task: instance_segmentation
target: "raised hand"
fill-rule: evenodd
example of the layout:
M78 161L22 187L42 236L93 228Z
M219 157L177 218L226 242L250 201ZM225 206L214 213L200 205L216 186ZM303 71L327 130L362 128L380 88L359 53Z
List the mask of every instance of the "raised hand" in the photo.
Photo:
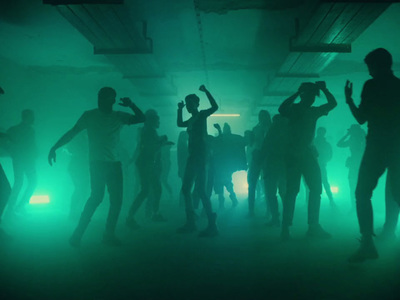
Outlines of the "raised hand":
M353 87L353 83L348 80L347 79L346 84L344 89L346 100L346 102L349 102L352 97Z
M55 164L56 160L56 151L52 148L49 153L48 156L48 162L50 165L51 167L54 161Z
M178 109L183 109L185 105L184 101L182 101L178 103Z
M213 126L217 129L221 129L220 125L217 123L213 124Z
M128 106L132 105L133 102L132 101L129 97L122 97L124 98L120 98L120 102L119 105L125 107L130 107Z
M207 90L205 86L206 85L201 85L199 88L200 91L204 92L208 91Z

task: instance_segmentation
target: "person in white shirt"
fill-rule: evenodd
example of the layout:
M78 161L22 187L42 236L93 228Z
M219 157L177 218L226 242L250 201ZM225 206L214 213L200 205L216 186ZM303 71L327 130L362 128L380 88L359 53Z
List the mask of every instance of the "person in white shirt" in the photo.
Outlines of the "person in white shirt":
M130 108L135 114L131 114L119 111L113 111L113 106L116 101L116 93L114 89L109 87L102 87L98 93L98 108L84 112L75 125L60 138L57 142L50 150L48 157L49 165L56 161L56 150L69 142L81 131L86 130L88 135L91 184L91 194L83 210L78 224L69 241L71 245L75 247L79 246L82 237L97 207L102 201L106 186L109 193L110 205L103 242L109 245L119 245L120 243L114 234L122 203L123 179L121 164L118 157L117 147L120 136L120 131L123 125L130 125L144 122L145 118L143 112L127 97L121 98L119 105Z

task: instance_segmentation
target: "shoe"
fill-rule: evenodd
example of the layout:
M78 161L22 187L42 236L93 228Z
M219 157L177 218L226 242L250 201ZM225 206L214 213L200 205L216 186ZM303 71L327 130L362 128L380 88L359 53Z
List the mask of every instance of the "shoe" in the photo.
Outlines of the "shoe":
M198 229L197 228L194 222L186 222L185 225L177 229L177 233L182 234L189 234L194 232Z
M128 217L126 221L126 226L131 229L134 230L140 229L140 225L136 222L134 218L130 218Z
M214 225L210 225L205 229L200 232L198 236L201 237L214 237L219 235L219 232L217 227L216 224L212 224Z
M165 222L167 221L161 214L157 213L158 214L154 214L152 217L152 221L157 222Z
M354 254L349 257L348 261L351 263L361 263L369 259L378 259L379 257L377 250L373 242L372 237L362 237L360 241L360 243L361 243L359 248Z
M218 235L219 234L218 229L216 223L217 214L213 213L209 221L209 223L206 229L203 230L199 233L199 237L213 237Z
M280 227L280 220L278 219L272 219L266 223L266 226L269 227Z
M74 235L72 235L69 240L70 247L71 246L75 248L79 248L81 244L81 238L78 237Z
M289 227L287 226L282 226L281 234L280 235L280 239L283 241L287 241L291 239L290 234Z
M103 236L103 244L110 246L115 246L117 247L122 245L121 241L113 234L111 234L105 233Z
M306 235L310 238L323 239L329 239L333 236L327 232L318 224L316 225L310 225Z

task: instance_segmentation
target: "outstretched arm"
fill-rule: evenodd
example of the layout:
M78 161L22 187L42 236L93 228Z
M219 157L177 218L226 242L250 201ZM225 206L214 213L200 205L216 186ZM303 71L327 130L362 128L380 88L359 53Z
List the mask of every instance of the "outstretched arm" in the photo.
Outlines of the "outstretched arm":
M298 91L291 96L285 100L284 101L280 106L278 110L281 115L286 116L288 113L290 109L290 108L299 95L301 93Z
M84 115L78 121L73 128L66 132L54 145L50 150L48 156L48 161L50 165L51 167L54 161L55 163L56 161L56 150L70 142L76 135L84 129L83 122Z
M217 103L211 94L206 88L204 85L201 85L199 89L201 91L205 93L206 94L211 106L212 107L205 111L209 112L208 113L208 115L210 115L214 113L214 112L218 110L218 105Z
M365 115L355 104L353 98L352 100L353 85L348 79L346 82L345 88L345 92L346 102L348 105L352 114L359 124L364 124L367 120L366 116Z

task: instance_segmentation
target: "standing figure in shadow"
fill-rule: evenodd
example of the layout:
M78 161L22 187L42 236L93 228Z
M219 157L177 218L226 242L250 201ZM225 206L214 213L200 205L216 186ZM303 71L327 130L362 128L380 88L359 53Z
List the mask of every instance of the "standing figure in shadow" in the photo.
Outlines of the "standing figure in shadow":
M319 127L317 130L316 136L314 140L314 144L317 150L318 154L318 162L320 167L321 173L322 184L329 201L331 207L336 207L330 185L328 180L328 176L327 165L332 159L332 147L326 139L326 127Z
M113 246L117 246L121 243L115 235L115 230L122 205L123 191L123 176L121 163L119 159L117 146L119 142L121 128L125 125L144 123L145 117L141 110L127 97L121 98L119 105L130 108L134 114L127 113L113 110L113 106L116 101L116 92L113 88L107 87L102 87L98 93L98 108L84 112L75 125L61 137L51 149L48 155L48 161L51 166L56 160L56 150L70 142L77 134L84 130L87 131L89 146L90 176L91 190L91 194L85 205L78 224L69 241L71 246L75 247L79 246L83 235L91 220L92 216L103 199L106 186L109 193L110 206L105 231L103 237L103 243Z
M307 237L318 238L329 238L332 236L324 230L319 223L319 217L322 188L321 174L317 159L317 152L315 148L312 144L315 134L316 123L319 118L327 115L330 111L336 107L337 103L334 97L327 88L325 82L321 81L316 83L302 83L298 91L293 95L284 101L279 108L279 111L282 116L288 118L288 146L285 159L287 170L286 174L287 178L287 186L286 195L283 204L283 215L281 236L282 240L286 240L290 239L290 235L289 228L292 224L295 206L295 201L300 188L301 178L302 175L310 191L308 205L308 226ZM319 91L323 91L328 103L318 106L312 106ZM300 103L294 103L297 97L300 97Z
M185 201L186 219L185 225L177 230L178 233L190 233L196 230L195 216L191 194L194 183L196 182L196 190L201 200L208 219L208 225L206 229L200 232L200 236L208 237L218 235L218 230L216 224L216 214L212 212L212 208L210 199L207 195L206 190L206 180L207 148L207 118L217 110L218 106L214 98L204 85L201 85L199 90L205 93L211 105L210 109L202 110L198 110L200 98L194 94L187 95L184 102L178 103L177 122L178 127L186 127L188 134L188 157L184 173L182 187L182 192ZM183 121L183 109L185 105L191 116L188 120Z
M260 110L258 117L258 124L252 129L254 140L253 146L253 151L251 155L251 160L249 166L247 178L248 180L248 217L252 218L255 214L255 202L257 185L259 181L260 174L262 170L261 164L259 164L259 160L261 148L266 134L271 126L271 120L270 113L266 110Z
M160 119L158 113L152 109L148 109L145 114L145 120L144 125L140 133L136 163L141 185L139 194L135 198L129 211L126 223L127 226L133 229L139 228L139 225L136 223L135 216L137 212L145 200L148 198L151 214L152 212L151 219L156 222L161 222L165 221L164 217L159 213L159 209L162 190L161 179L161 146L172 145L172 143L167 141L167 137L158 135L157 130L160 124Z
M11 187L6 175L1 164L0 165L0 226L2 220L3 213L9 199L9 198L11 191ZM11 237L0 227L0 241L6 241L11 239ZM0 139L4 139L7 140L9 139L8 135L2 132L0 132ZM0 95L4 95L4 90L0 87Z
M14 183L10 197L9 204L9 208L10 212L23 213L25 206L29 203L30 199L33 194L37 184L36 160L37 154L37 150L35 136L35 132L32 125L34 124L34 112L29 109L24 109L21 114L21 121L19 124L8 129L7 132L11 142L9 147L13 164L14 174ZM27 185L25 190L20 198L19 197L24 181L25 175L27 179Z
M273 117L271 126L266 135L261 150L260 164L262 165L264 176L264 190L265 188L267 206L269 210L271 217L267 224L270 227L280 227L280 218L278 200L277 195L279 190L279 195L282 201L285 197L286 191L286 178L285 153L287 148L288 136L288 119L279 114L278 114Z
M345 93L346 101L354 118L361 124L368 123L368 130L365 151L360 166L356 190L356 207L361 236L360 245L357 251L349 258L349 262L363 262L368 259L378 259L378 253L373 241L374 232L373 223L373 212L371 199L373 191L377 185L379 179L387 169L388 182L394 201L400 204L400 117L400 79L394 76L392 69L392 56L386 49L378 48L369 53L364 60L372 78L365 82L362 92L360 105L356 106L352 97L353 88L351 82L347 81L345 87Z
M350 152L350 155L347 159L345 164L348 169L348 178L351 204L349 213L351 214L355 213L356 209L355 191L356 189L358 172L365 147L366 134L359 124L352 124L345 135L338 141L337 146L341 148L349 148Z
M214 188L215 192L218 196L220 209L224 209L224 187L228 191L230 200L232 201L232 207L236 207L238 203L232 180L233 173L237 171L244 170L247 168L245 149L245 142L244 137L232 133L230 125L224 122L223 131L218 123L213 125L218 131L218 135L215 139L214 156L215 171L214 184Z

